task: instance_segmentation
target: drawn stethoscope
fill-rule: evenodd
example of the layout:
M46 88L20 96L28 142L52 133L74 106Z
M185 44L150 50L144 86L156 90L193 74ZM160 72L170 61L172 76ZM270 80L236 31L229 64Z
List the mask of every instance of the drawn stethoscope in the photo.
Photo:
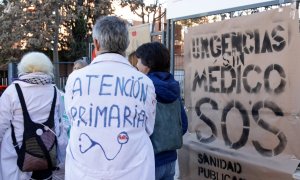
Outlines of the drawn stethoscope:
M105 151L101 144L91 139L89 135L85 133L81 133L79 137L79 141L81 142L82 140L82 136L88 137L86 138L89 139L90 143L90 146L83 150L83 148L81 144L79 145L79 149L81 153L85 153L95 146L98 145L101 149L103 151L104 155L107 160L112 160L116 158L116 157L120 152L124 143L125 145L128 142L129 138L127 132L122 131L124 132L119 133L117 137L117 140L120 145L120 147L117 153L111 158L110 158L107 156Z

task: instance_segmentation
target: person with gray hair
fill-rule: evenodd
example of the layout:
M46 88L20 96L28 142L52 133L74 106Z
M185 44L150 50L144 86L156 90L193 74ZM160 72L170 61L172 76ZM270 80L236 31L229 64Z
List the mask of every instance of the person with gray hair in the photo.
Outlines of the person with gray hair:
M9 85L0 98L0 148L0 179L7 180L34 179L50 179L52 175L52 167L57 165L54 161L48 159L48 168L36 171L23 170L20 166L24 167L24 164L30 163L41 167L41 162L45 162L45 160L32 161L38 159L33 153L30 161L27 153L23 162L22 153L26 147L23 150L23 144L27 144L28 136L32 140L38 136L44 138L43 134L52 133L50 137L56 137L60 132L60 125L59 120L62 114L61 110L63 106L60 95L53 83L53 65L49 58L44 54L39 52L32 52L23 56L18 66L18 78L10 85ZM29 148L34 146L34 151L39 154L39 158L44 156L35 145L31 142ZM52 157L56 157L56 150L53 151ZM35 131L32 129L38 128L37 127L42 128ZM53 148L57 147L56 144ZM24 162L29 160L27 163Z
M78 71L72 72L67 81L65 89L65 106L68 117L72 123L70 133L69 143L66 151L65 180L94 179L133 180L131 179L148 180L155 180L155 168L153 147L149 137L153 133L156 105L156 98L154 86L151 80L145 75L134 68L125 57L125 51L129 44L129 38L127 24L124 20L114 16L108 16L97 20L93 28L93 40L97 57L90 63L90 65Z
M88 63L83 59L79 59L75 61L73 67L73 71L76 70L80 69L88 65Z
M125 52L129 44L129 36L126 22L117 17L111 16L109 16L98 20L95 25L93 29L93 40L96 51L96 56L100 54L107 53L116 53L125 56Z

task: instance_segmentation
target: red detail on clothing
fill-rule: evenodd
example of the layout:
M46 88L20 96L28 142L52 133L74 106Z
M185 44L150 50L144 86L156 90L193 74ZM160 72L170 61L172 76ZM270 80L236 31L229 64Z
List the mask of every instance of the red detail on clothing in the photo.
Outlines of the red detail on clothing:
M119 139L121 140L125 140L129 138L125 135L119 135Z
M134 30L132 33L132 36L136 36L137 34L136 30L135 32Z

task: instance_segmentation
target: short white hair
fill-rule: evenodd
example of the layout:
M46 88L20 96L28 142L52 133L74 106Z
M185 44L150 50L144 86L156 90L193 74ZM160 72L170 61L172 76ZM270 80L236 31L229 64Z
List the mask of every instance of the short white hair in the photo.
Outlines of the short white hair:
M41 72L50 75L53 77L54 77L53 70L53 65L51 61L44 53L36 52L32 52L25 54L18 65L18 75L26 73Z

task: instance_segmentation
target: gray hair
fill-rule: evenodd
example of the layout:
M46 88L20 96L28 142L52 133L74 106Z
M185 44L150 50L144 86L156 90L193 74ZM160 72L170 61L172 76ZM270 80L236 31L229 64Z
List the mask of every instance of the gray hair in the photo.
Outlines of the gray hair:
M41 72L49 75L53 77L54 77L53 70L54 69L53 65L51 61L44 53L36 52L31 52L26 54L25 54L18 65L18 72L19 76L21 74L37 72Z
M96 23L93 28L93 38L97 40L102 48L101 52L112 52L121 54L125 57L125 52L129 44L129 37L127 25L126 21L114 16L107 16L97 20Z
M85 60L81 59L77 59L79 60L74 61L74 65L79 64L80 64L81 67L84 67L88 65L88 64Z

